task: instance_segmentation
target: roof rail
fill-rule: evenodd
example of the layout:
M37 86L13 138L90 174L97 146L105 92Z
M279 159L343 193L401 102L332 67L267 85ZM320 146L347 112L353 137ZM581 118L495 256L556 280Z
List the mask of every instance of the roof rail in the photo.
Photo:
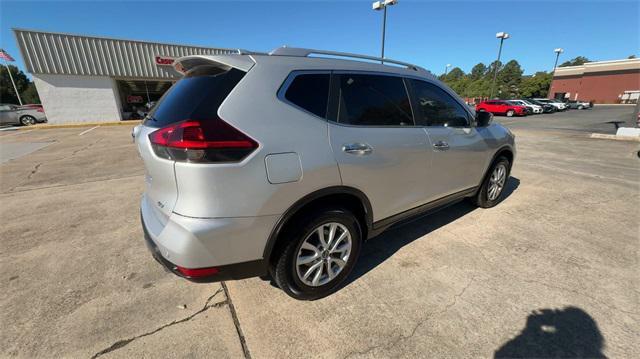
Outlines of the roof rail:
M341 52L311 49L282 46L271 51L268 55L279 56L287 56L306 57L312 54L326 55L333 56L379 61L382 63L390 63L400 65L419 72L425 72L430 74L430 72L419 66L412 64L391 59L365 55Z

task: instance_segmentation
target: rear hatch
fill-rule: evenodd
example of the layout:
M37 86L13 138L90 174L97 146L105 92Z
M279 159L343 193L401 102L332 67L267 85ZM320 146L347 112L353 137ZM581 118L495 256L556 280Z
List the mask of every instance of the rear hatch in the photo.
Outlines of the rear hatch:
M249 139L244 137L217 117L217 112L220 105L251 67L246 61L240 61L235 55L227 63L235 63L236 67L208 58L194 56L178 60L176 67L185 73L184 77L173 85L163 96L142 123L134 131L135 141L145 166L145 196L150 208L153 208L159 220L164 224L174 208L179 195L176 181L175 168L175 161L199 163L214 163L242 157L243 153L257 145Z

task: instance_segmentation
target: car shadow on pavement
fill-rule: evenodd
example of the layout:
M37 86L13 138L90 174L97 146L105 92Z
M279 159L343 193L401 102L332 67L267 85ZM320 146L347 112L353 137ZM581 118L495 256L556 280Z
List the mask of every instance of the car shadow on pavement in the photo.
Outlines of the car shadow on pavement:
M364 275L382 263L404 246L428 234L437 229L455 221L478 208L474 205L466 201L462 201L455 204L443 208L434 213L423 215L393 226L378 236L366 241L363 245L362 251L359 260L350 276L347 279L343 287L348 285ZM515 177L510 177L504 189L503 197L502 201L507 200L510 195L514 193L520 184L520 180Z
M494 358L607 358L602 352L604 344L604 339L594 319L582 309L575 307L567 307L563 309L543 309L532 312L528 317L525 327L518 336L510 340L500 347L494 354Z

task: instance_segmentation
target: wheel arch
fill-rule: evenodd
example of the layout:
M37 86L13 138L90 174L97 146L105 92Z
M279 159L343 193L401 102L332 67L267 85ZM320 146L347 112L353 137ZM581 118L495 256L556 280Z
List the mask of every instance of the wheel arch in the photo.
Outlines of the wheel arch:
M504 145L497 150L489 162L478 188L479 191L482 187L482 185L486 179L493 165L497 159L503 156L507 158L510 164L509 169L509 175L513 164L514 156L514 152L512 148L508 145Z
M271 232L264 250L263 257L270 266L273 263L274 257L287 242L287 238L283 235L287 232L289 225L301 217L307 212L325 206L333 205L342 206L352 211L359 221L362 232L362 238L366 239L368 234L372 229L373 217L371 205L367 196L361 191L355 188L346 186L333 186L312 192L297 201L285 211L283 215L279 218Z

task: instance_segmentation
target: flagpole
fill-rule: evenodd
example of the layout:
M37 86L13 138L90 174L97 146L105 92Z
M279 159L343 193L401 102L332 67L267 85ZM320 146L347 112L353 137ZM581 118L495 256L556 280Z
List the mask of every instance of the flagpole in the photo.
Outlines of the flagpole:
M20 105L22 106L23 104L18 91L15 83L13 78L9 67L6 60L4 61L5 67L6 67L13 86L15 92L18 99Z

